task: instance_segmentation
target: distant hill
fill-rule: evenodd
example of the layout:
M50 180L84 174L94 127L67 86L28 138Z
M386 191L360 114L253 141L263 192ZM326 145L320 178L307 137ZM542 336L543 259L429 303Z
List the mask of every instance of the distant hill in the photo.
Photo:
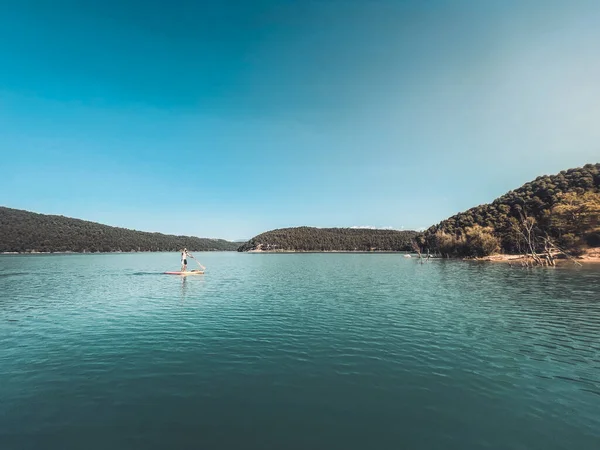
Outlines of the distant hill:
M201 251L236 250L239 244L223 240L171 235L139 231L109 226L87 221L55 215L46 215L20 210L0 207L0 252L64 252L68 251L81 252L177 251L184 247L191 251Z
M511 191L488 204L475 207L451 217L428 229L418 240L423 248L450 256L484 256L495 252L514 253L529 253L533 250L538 251L552 243L563 249L576 253L582 252L586 247L600 247L600 163L563 171L555 175L541 176L517 189Z
M269 231L256 236L243 245L239 247L238 251L361 251L411 251L417 233L413 231L405 231L370 229L297 227L295 228L285 228Z

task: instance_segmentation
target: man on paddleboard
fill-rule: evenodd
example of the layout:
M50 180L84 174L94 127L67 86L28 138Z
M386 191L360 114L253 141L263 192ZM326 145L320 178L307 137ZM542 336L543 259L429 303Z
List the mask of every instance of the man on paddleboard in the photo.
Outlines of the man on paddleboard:
M181 255L181 272L185 272L187 268L187 257L192 255L188 253L186 248L183 248Z

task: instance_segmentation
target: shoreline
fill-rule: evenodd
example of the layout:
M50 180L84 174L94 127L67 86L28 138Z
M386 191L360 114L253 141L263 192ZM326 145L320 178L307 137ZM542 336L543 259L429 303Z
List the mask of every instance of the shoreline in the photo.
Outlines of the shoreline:
M572 262L583 263L600 263L600 249L590 249L580 256L575 256L571 259L563 257L561 258L556 258L555 261L557 264L574 263ZM519 262L526 260L531 260L531 256L523 255L498 254L483 257L470 259L475 261L498 262L508 263Z
M126 254L149 253L180 253L179 251L163 250L153 251L147 250L149 251L120 251L98 252L87 252L67 251L45 252L36 251L26 252L0 252L0 255L66 255L70 254L77 255L88 255L111 254ZM195 253L204 253L227 252L237 252L237 250L189 250L190 252Z
M376 250L369 251L365 250L329 250L325 251L315 250L264 250L256 249L240 252L233 250L196 250L195 253L207 253L224 252L258 254L396 254L403 255L419 259L418 254L412 251ZM0 252L0 256L39 255L97 255L120 254L157 253L173 253L173 251L165 250L161 251L123 251L101 252L84 252L68 251L46 252L35 251L27 252ZM469 261L506 263L518 263L532 258L526 255L500 254L495 254L486 257L464 258L442 258L438 256L430 256L430 259L451 259ZM569 259L564 257L555 259L556 264L562 265L566 263L600 263L600 248L589 249L583 254ZM424 259L428 258L424 255Z
M316 251L318 250L305 251L301 250L264 250L256 249L245 251L239 253L266 254L315 254L338 253L363 254L397 254L408 255L419 260L418 254L411 251L364 251L342 250ZM432 256L428 259L450 259L469 261L491 262L512 263L517 263L524 260L531 259L530 257L522 255L504 254L495 254L490 256L475 258L442 258L438 256ZM577 262L578 263L600 263L600 248L596 249L590 249L582 255L573 257L573 259L564 258L555 258L556 264L561 264ZM428 258L424 254L423 259Z
M239 253L269 254L275 254L280 253L284 254L295 253L362 253L366 254L379 253L402 254L417 254L411 251L377 250L372 251L362 250L329 250L325 251L317 250L247 250Z

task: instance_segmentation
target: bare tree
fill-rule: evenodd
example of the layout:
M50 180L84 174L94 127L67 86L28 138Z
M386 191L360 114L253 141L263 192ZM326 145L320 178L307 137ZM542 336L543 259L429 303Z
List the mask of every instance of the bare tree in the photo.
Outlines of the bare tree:
M412 245L413 249L419 256L419 260L421 264L423 263L423 259L421 250L419 246L416 242L413 241Z
M547 235L543 238L545 253L545 257L548 265L555 266L555 254L561 254L578 265L581 266L581 265L573 256L563 249L558 246L550 236L546 234Z

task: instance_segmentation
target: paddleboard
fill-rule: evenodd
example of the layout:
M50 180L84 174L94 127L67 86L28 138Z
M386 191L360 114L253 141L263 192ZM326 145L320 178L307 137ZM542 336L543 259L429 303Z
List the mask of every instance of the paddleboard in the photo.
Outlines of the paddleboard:
M179 275L197 275L204 274L204 271L201 271L198 270L194 271L188 271L184 272L176 271L170 271L164 272L164 274Z

